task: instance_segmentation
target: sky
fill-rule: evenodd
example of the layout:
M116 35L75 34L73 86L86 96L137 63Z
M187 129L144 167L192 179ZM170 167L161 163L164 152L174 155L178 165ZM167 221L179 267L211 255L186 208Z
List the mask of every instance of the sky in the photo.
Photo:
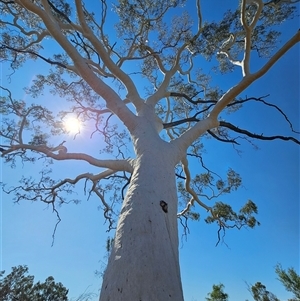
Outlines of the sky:
M198 222L189 222L190 233L185 239L180 224L180 264L185 301L203 301L214 284L223 283L231 301L252 300L246 285L260 281L281 300L287 300L291 295L287 292L276 278L275 265L280 263L284 269L294 267L299 274L299 192L299 146L291 142L275 141L255 141L258 149L254 149L249 143L243 143L239 154L230 144L222 144L211 141L205 144L206 152L203 157L209 165L223 172L230 167L239 172L243 180L243 185L238 191L224 197L220 200L239 206L250 198L258 205L260 226L252 230L232 230L226 232L225 243L215 246L217 239L217 226L205 224L203 218ZM102 278L95 275L95 271L104 271L106 256L105 246L107 237L114 234L106 232L107 228L102 211L98 210L99 202L95 196L88 199L84 194L81 186L75 191L83 201L77 205L71 204L60 208L61 221L56 232L54 245L52 247L52 235L56 220L55 214L43 204L24 202L17 204L13 203L12 195L1 194L1 255L0 268L8 273L13 265L28 265L30 274L34 275L36 280L44 280L51 275L69 289L69 297L74 299L84 292L91 293L91 300L97 300ZM271 69L269 73L248 89L245 94L259 96L270 94L267 100L279 105L299 131L299 46L296 46ZM267 135L289 133L289 128L280 115L274 111L264 110L261 106L249 104L235 114L223 117L255 132ZM6 66L2 65L1 76L1 84L13 90L16 95L29 103L33 100L23 90L39 72L42 63L27 63L8 83ZM34 175L39 169L34 165L20 165L13 169L1 163L1 180L13 186L21 175ZM74 150L91 152L103 142L99 136L98 140L91 140L84 132L74 140L69 139L68 146ZM89 171L93 172L93 168L79 162L56 162L55 165L60 176L76 171ZM203 1L203 16L213 20L218 16L210 8L219 5L218 1ZM54 111L59 109L66 104L46 93L38 100L49 104ZM295 19L286 26L280 41L285 42L299 27L299 20ZM241 74L235 73L230 76L216 78L224 90L230 88L233 82Z

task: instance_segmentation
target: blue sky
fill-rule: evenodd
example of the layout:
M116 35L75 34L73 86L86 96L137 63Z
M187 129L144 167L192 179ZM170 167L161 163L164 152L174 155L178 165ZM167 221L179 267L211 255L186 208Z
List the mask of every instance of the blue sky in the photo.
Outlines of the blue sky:
M240 190L220 199L240 206L249 198L258 205L260 226L253 230L227 231L225 239L226 243L215 247L217 239L217 227L205 224L203 220L189 223L190 235L180 241L180 258L183 287L186 301L203 301L213 284L223 283L231 301L251 300L246 283L253 284L257 281L264 283L270 291L274 292L280 300L287 300L290 296L276 279L274 268L277 263L281 263L283 268L293 267L299 272L299 147L291 142L275 141L260 141L255 143L259 149L255 150L250 144L243 143L240 156L230 145L211 141L205 144L206 148L205 161L214 169L224 171L230 166L243 177L243 184ZM14 204L11 195L1 194L1 269L9 272L11 267L21 264L27 264L30 272L38 280L43 280L50 275L70 289L69 297L77 297L86 290L97 295L102 279L94 275L95 270L104 270L106 237L113 233L106 233L107 226L104 222L102 212L97 209L99 202L95 196L88 200L79 186L76 192L82 200L81 204L60 207L61 222L56 233L54 246L51 247L53 230L57 218L44 204L23 202L19 204ZM247 90L246 95L260 96L270 94L268 101L280 105L299 131L299 46L296 46L272 68L270 72ZM261 110L259 105L247 105L235 115L224 116L229 121L246 126L249 130L270 135L279 133L288 135L289 129L283 118L274 111ZM32 63L26 64L24 69L14 76L11 83L6 82L6 66L3 66L1 79L3 85L13 90L17 98L23 98L29 103L33 100L24 94L22 88L30 83L33 77L39 73L42 63L36 61L34 69ZM36 165L25 165L12 169L2 163L1 180L12 185L22 175L33 175L39 171ZM93 141L89 139L89 135L84 130L82 135L68 142L73 150L92 152L103 142L100 137ZM57 173L62 177L76 171L94 171L88 165L75 162L56 162ZM225 90L230 88L240 74L236 73L230 76L220 76L214 80ZM54 111L65 105L61 101L46 93L39 101L50 104ZM296 18L285 27L285 33L281 37L282 42L286 41L300 25ZM220 3L216 1L203 2L203 17L216 18L209 8ZM60 143L63 138L58 138L56 142ZM199 211L204 216L205 212Z

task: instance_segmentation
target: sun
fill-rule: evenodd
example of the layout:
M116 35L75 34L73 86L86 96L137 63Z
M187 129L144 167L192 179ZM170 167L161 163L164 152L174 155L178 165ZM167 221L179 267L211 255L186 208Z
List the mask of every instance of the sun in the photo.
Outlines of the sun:
M64 121L64 126L66 131L71 134L75 134L79 133L82 127L81 123L78 119L74 117L70 117Z

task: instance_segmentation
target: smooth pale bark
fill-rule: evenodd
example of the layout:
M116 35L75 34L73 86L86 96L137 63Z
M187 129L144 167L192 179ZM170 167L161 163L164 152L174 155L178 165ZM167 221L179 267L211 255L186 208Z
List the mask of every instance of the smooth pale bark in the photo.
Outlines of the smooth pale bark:
M169 300L182 301L183 297L180 275L178 244L177 209L177 197L174 170L174 166L178 157L178 152L174 147L160 139L156 131L150 123L144 118L133 137L137 156L134 162L134 170L129 188L125 199L123 203L117 229L114 244L105 273L100 297L100 301L122 301L126 300L141 301ZM168 204L168 212L164 212L160 204L161 200Z

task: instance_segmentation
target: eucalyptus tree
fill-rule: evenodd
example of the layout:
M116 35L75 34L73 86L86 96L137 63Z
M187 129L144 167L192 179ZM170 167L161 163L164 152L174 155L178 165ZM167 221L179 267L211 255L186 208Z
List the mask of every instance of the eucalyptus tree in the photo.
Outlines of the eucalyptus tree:
M299 144L291 122L280 108L261 97L241 97L242 93L253 83L266 74L275 63L300 41L299 29L279 48L276 43L282 22L294 16L297 8L292 1L243 0L233 9L226 11L220 22L206 22L206 16L202 14L200 0L195 1L195 8L187 12L191 3L183 0L152 1L146 0L85 2L81 0L70 1L60 0L1 0L1 61L11 69L7 72L12 81L15 73L29 60L42 60L46 66L26 90L29 96L38 99L47 88L56 98L71 101L70 109L57 115L44 105L15 99L12 91L2 85L1 112L3 116L1 131L2 140L1 151L4 162L13 165L45 162L38 179L22 177L16 187L3 186L4 191L15 195L15 201L36 200L51 205L59 218L58 205L68 202L75 185L82 181L86 191L99 197L110 228L114 228L116 216L118 216L115 236L101 290L100 300L183 300L179 263L177 222L179 218L185 226L188 218L199 219L195 205L207 212L206 223L216 223L219 227L219 234L229 228L255 227L258 223L255 217L257 210L256 204L249 200L237 213L230 205L217 201L221 194L230 193L241 185L241 176L231 168L225 177L218 176L204 164L201 156L204 138L212 138L225 143L239 144L239 139L287 140ZM250 101L266 105L282 114L291 128L291 136L264 136L227 121L221 112L234 112ZM102 155L87 152L81 153L67 149L68 142L55 143L55 137L64 133L63 121L71 112L84 124L93 124L90 137L95 140L104 138L106 145L101 151L111 156L105 160ZM198 67L204 62L218 63L217 68L222 74L222 81L233 68L240 70L240 79L225 91L211 85L209 76ZM81 173L72 178L57 179L51 173L56 161L81 161L93 166L98 171ZM198 174L192 173L189 163L192 157L198 159L202 171ZM133 147L132 156L125 148ZM216 201L213 205L205 200ZM263 57L259 66L256 62ZM122 203L119 211L117 203Z
M300 300L299 296L300 292L300 276L296 272L294 268L289 268L285 271L278 263L275 268L275 271L279 278L278 279L285 288L286 290L290 292L294 295L292 299L288 299L288 301L293 301ZM250 287L248 284L248 289L252 296L255 301L280 301L276 296L276 295L271 292L267 290L266 286L260 282L256 282L256 283ZM228 300L228 294L224 292L224 286L222 283L218 285L213 285L213 290L207 295L210 297L205 299L208 301L218 301L216 300L224 301Z
M204 298L208 301L228 301L228 294L224 292L224 285L222 284L218 284L220 285L213 285L213 290L208 295L209 297Z
M253 297L255 301L280 301L275 295L267 290L265 285L264 285L260 282L256 282L251 288L251 292Z
M278 278L280 282L284 285L285 289L293 294L293 298L288 301L293 301L300 300L300 275L298 274L297 273L295 269L291 267L286 270L283 269L281 265L277 264L275 271L279 278Z
M52 276L47 277L44 282L37 281L39 282L34 283L34 275L28 275L29 271L28 267L25 265L18 265L20 266L13 267L11 272L5 276L5 271L0 271L0 296L2 301L70 301L68 300L77 301L90 301L94 294L89 293L85 293L81 294L78 298L74 299L69 299L68 296L69 290L60 282L55 282Z
M56 283L52 275L46 278L45 282L38 282L34 283L34 276L28 274L28 266L16 266L18 267L13 267L11 273L10 273L4 277L5 271L0 272L1 279L0 280L0 296L2 301L38 301L55 300L68 301L68 289L63 286L62 283Z

